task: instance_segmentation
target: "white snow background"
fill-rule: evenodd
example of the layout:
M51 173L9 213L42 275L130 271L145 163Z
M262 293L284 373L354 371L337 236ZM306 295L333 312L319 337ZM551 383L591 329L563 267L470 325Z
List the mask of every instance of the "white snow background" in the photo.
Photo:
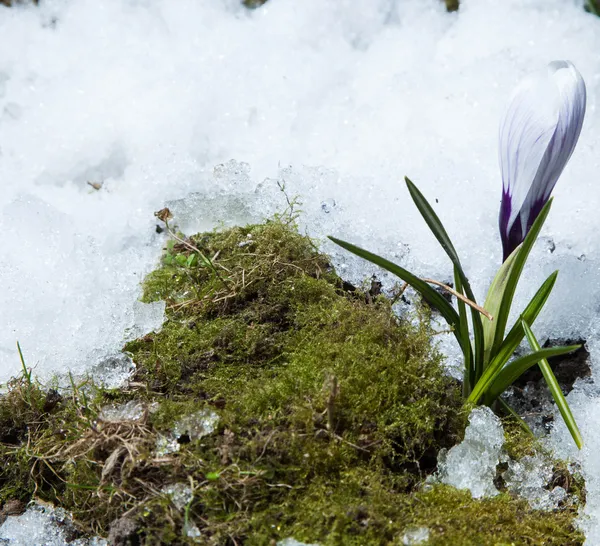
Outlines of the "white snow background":
M589 105L579 144L555 190L554 206L524 275L515 302L521 308L552 270L561 270L556 288L534 329L539 338L581 337L587 340L596 377L600 368L600 129L597 105L600 95L600 19L584 12L581 0L463 0L459 13L448 14L440 0L274 0L252 12L233 0L41 0L40 6L0 7L0 382L20 371L15 342L19 339L26 359L40 378L68 370L83 374L119 352L124 340L161 324L162 307L136 304L143 276L156 265L165 238L155 233L154 212L169 203L187 232L266 217L286 204L277 182L303 201L302 229L321 240L329 233L383 254L422 275L443 281L451 279L451 266L411 202L402 178L407 174L432 202L454 241L480 301L502 258L497 219L501 190L497 153L497 125L513 88L524 75L556 59L571 59L586 79ZM590 546L600 542L600 394L589 384L568 396L587 445L577 454L564 427L558 423L550 441L564 454L582 462L589 492L583 523ZM355 282L377 271L323 241L340 272ZM456 348L451 339L441 342L451 362L457 360ZM87 182L104 184L97 192Z

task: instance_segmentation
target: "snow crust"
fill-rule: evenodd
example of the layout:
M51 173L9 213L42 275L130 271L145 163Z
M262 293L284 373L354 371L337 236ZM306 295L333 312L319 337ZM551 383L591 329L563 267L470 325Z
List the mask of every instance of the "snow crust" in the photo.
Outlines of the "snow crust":
M100 412L99 417L101 420L109 422L130 421L136 421L142 418L146 410L146 408L142 402L134 400L132 400L125 403L108 405L103 407Z
M582 383L566 397L585 442L582 450L578 451L569 438L568 430L562 422L558 421L548 441L549 446L553 448L558 456L571 460L580 466L582 475L585 479L587 493L586 504L580 516L580 523L586 535L586 545L592 545L600 543L600 459L598 455L600 451L600 435L598 423L600 423L600 392L596 385ZM594 361L596 372L598 368L597 355ZM560 419L557 411L554 420ZM591 354L598 355L597 351Z
M496 468L501 459L504 436L502 425L499 419L489 407L476 407L471 413L463 441L446 452L441 452L438 457L438 470L433 480L453 486L459 489L469 489L474 498L489 497L494 496L499 493L494 484L494 479L496 475Z
M184 416L177 421L172 429L165 435L160 435L157 439L156 452L158 456L163 456L167 454L179 451L183 437L187 437L187 441L194 441L213 433L219 420L219 415L213 411L208 409L204 409L192 414Z
M469 489L474 498L493 497L499 493L494 482L498 474L500 463L507 463L507 469L500 474L508 491L528 501L531 507L538 510L553 510L568 497L566 490L559 486L550 488L553 477L552 462L538 452L532 456L525 456L517 461L510 459L504 451L504 432L500 419L487 407L477 407L471 412L463 441L447 451L441 451L438 457L438 469L434 475L429 478L427 482L440 482L462 489ZM572 472L579 470L573 466Z
M502 476L509 490L519 496L528 500L531 507L540 510L552 510L558 507L559 503L567 499L567 493L564 488L557 486L549 490L548 485L552 480L553 474L552 465L537 453L535 456L525 456L519 461L510 461L508 470Z
M142 277L156 264L165 235L156 233L153 212L169 204L189 231L260 219L286 205L280 186L303 201L302 227L319 239L330 233L390 257L420 275L450 281L452 268L419 216L402 181L407 174L430 200L449 231L480 301L502 258L497 223L501 186L497 157L497 126L512 89L524 75L556 59L572 60L588 83L588 111L578 146L555 190L555 203L515 298L517 312L552 271L561 270L556 288L534 328L537 338L585 338L592 357L594 380L600 368L600 261L598 232L600 139L597 107L600 81L600 19L584 12L581 0L464 0L458 13L448 14L439 0L272 0L260 10L248 11L235 0L45 0L37 7L0 8L0 241L0 382L19 371L15 342L19 339L28 364L43 378L57 372L92 373L102 379L124 362L117 356L125 340L160 326L165 309L137 304ZM595 389L582 384L569 396L587 446L576 454L558 419L551 444L581 462L588 489L585 525L589 544L600 543L600 464L594 455L600 447L600 399ZM355 282L377 271L324 241L340 272ZM450 363L460 360L452 337L438 336ZM395 281L377 270L387 288Z
M63 546L67 545L72 546L108 546L108 542L102 538L96 537L88 539L71 539L75 533L69 514L60 509L56 509L42 504L35 504L29 507L21 516L9 516L0 529L0 544L9 544L13 546Z

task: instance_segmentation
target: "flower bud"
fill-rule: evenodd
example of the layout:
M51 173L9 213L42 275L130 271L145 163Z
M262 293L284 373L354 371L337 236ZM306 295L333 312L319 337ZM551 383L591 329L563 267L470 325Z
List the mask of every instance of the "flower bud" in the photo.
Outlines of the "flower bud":
M539 213L548 200L553 189L572 153L580 135L586 108L586 88L582 76L570 61L552 61L545 70L531 75L519 84L514 93L500 126L499 155L503 184L502 200L499 218L499 225L503 248L504 260L521 244Z

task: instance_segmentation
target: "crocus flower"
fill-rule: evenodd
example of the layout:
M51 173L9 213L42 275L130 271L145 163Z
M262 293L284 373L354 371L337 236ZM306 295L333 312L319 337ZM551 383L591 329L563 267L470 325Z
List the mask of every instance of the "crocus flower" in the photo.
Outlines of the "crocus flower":
M552 61L544 71L528 76L516 89L500 126L499 154L503 183L502 201L500 210L499 223L505 260L524 239L539 213L548 200L555 185L574 149L580 134L586 107L586 88L582 76L570 61Z

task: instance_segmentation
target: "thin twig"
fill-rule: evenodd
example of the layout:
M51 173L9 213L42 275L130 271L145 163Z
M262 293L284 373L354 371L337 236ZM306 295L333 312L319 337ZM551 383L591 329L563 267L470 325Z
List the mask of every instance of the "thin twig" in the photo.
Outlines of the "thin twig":
M264 445L261 453L259 457L256 459L255 464L264 456L267 449L269 443L273 437L277 429L274 429L269 435Z
M474 302L467 298L463 295L459 293L449 286L445 284L435 280L423 278L423 281L440 287L447 291L471 307L475 309L491 321L493 320L493 316L482 307L478 305Z
M331 432L330 431L330 436L358 450L368 453L370 453L371 452L367 449L363 447L357 445L345 439L341 436L335 433ZM372 445L374 444L369 444Z
M410 283L406 282L405 281L398 291L393 297L390 304L394 305L402 296L408 287Z

